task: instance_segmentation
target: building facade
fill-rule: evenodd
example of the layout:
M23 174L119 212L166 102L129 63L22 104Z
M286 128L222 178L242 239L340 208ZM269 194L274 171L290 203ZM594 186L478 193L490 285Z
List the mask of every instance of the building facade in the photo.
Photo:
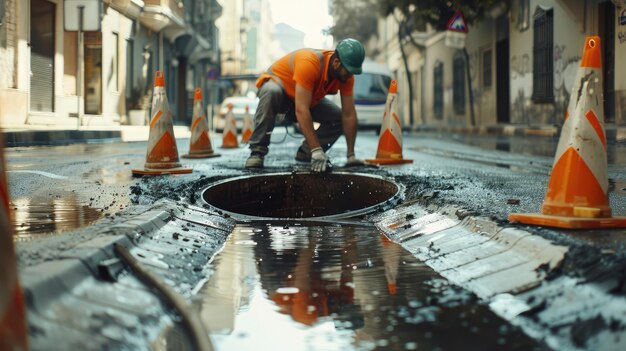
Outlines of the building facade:
M5 9L0 32L0 121L3 127L62 127L113 126L123 124L146 124L149 119L149 109L154 73L158 68L164 72L166 85L175 123L188 123L191 119L190 98L195 87L201 87L208 94L207 72L219 65L219 44L215 21L221 13L221 6L214 0L190 1L164 0L107 0L103 1L39 0L3 0ZM73 7L84 4L85 30L80 48L77 28L78 18Z
M470 25L465 41L465 50L446 46L446 33L431 30L413 31L413 39L404 38L402 44L398 40L398 14L379 20L377 37L368 44L368 52L372 52L376 61L387 64L399 81L400 109L405 126L470 126L483 127L499 125L558 126L563 123L576 72L579 65L586 36L596 35L600 37L603 56L605 122L609 125L626 125L626 67L618 64L626 55L626 3L621 0L608 1L592 0L583 2L575 0L513 0L508 7L499 7L492 9L486 19L476 25ZM407 70L412 84L412 96L409 92ZM401 46L407 59L407 65L403 62ZM409 114L412 98L413 118Z

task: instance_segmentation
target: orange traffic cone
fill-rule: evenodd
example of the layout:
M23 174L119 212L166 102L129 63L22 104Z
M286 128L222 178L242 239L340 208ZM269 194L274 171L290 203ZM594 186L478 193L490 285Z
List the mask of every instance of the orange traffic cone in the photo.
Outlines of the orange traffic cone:
M0 262L0 350L27 350L28 348L26 325L26 313L24 300L22 290L19 284L16 265L16 259L13 241L13 231L10 222L9 195L4 168L3 150L0 148ZM0 139L0 145L4 145L4 141Z
M412 163L414 160L403 159L402 154L402 126L397 114L397 82L392 80L387 98L383 119L376 158L372 159L366 160L367 163L387 165L394 164L399 164Z
M178 153L174 134L172 117L169 107L164 85L164 78L162 72L157 69L155 76L152 106L151 110L153 115L150 124L149 136L145 167L143 170L133 169L132 175L150 175L171 174L192 173L191 169L182 167L179 161Z
M252 134L253 130L253 122L251 117L249 113L249 107L250 106L246 105L244 118L243 121L243 126L241 143L243 144L247 144Z
M597 228L626 227L626 217L613 217L608 198L608 186L607 145L603 124L604 120L602 82L602 70L600 40L596 35L586 38L581 64L578 70L556 153L553 167L542 209L540 214L521 214L513 213L509 215L509 221L564 228Z
M233 108L232 104L228 104L228 111L225 117L225 125L223 131L223 141L222 148L238 148L237 133L237 129L234 114L232 110Z
M184 158L207 158L221 156L218 154L214 153L209 136L208 126L206 116L204 112L202 101L202 92L200 88L196 88L194 94L194 98L193 119L191 128L192 132L190 143L190 149L189 153L182 156Z

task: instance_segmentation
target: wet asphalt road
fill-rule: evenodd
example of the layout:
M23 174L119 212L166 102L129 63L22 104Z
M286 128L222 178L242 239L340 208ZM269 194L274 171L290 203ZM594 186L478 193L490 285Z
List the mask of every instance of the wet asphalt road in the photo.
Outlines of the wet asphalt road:
M404 135L404 158L415 160L413 164L379 169L364 169L360 171L388 175L406 183L409 196L431 197L433 201L456 204L503 223L510 212L538 212L542 203L552 164L557 140L543 137L513 137L425 134ZM80 144L65 146L8 148L5 152L8 165L11 196L15 215L15 227L19 237L65 231L84 226L97 219L123 210L131 201L129 187L139 180L131 177L130 168L143 166L146 143L136 143ZM182 177L172 177L171 187L181 187L178 183L202 177L221 179L229 176L251 174L242 167L248 153L247 149L220 149L219 135L213 137L214 148L222 157L204 160L182 160L195 169L194 174ZM610 199L614 215L626 215L626 143L608 144ZM274 143L266 160L266 172L306 169L306 164L298 164L292 158L301 136L286 135L282 129L278 129L273 138ZM600 244L603 248L618 251L623 250L623 234L609 230L599 237L591 232L577 232L573 235L578 239ZM375 155L378 137L372 132L361 132L358 137L356 151L359 158L371 158ZM337 167L345 161L345 144L342 139L328 152ZM188 151L188 139L178 140L179 155ZM157 193L155 197L168 195Z
M199 203L198 191L215 181L251 173L241 167L248 154L247 149L219 149L220 140L213 139L214 148L222 157L205 160L182 160L195 169L191 175L139 179L130 177L130 168L143 166L146 143L87 144L49 147L13 148L5 150L10 191L19 251L40 237L64 237L63 233L87 226L104 217L111 217L136 204L148 204L162 197ZM357 171L393 177L406 186L406 199L425 199L437 204L454 204L503 224L509 212L537 212L541 207L557 141L543 138L501 137L423 134L404 135L404 157L415 161L409 165L380 168L365 168ZM391 325L401 325L394 333L382 333L372 340L359 339L350 332L324 335L340 344L349 341L355 347L384 349L391 342L395 349L411 349L416 345L457 349L444 332L432 339L435 333L420 335L419 339L407 338L401 330L417 318L429 318L428 301L411 296L422 289L424 295L455 290L429 269L418 270L419 261L406 265L403 281L425 274L418 283L404 284L394 297L380 288L380 293L391 299L382 304L365 303L359 308L381 310L383 317L395 320ZM454 291L453 304L434 314L436 322L448 321L451 316L469 316L453 321L462 327L475 316L478 324L486 321L478 334L470 328L466 337L489 335L489 341L495 349L507 342L507 349L528 349L539 346L507 326L474 300L471 294ZM557 231L546 229L534 229L536 233L555 241L585 249L594 248L603 254L610 254L607 271L620 268L612 262L624 257L625 231ZM615 215L626 215L626 175L622 144L611 144L609 148L610 201ZM301 137L278 132L273 138L274 143L266 160L267 167L261 173L306 169L307 165L295 162L292 158ZM271 281L285 278L253 276L250 283L243 286L253 292L248 298L258 297L258 291L264 291L265 305L271 299L269 294L279 291L293 293L289 281ZM268 228L240 228L230 240L235 249L227 249L215 259L217 270L221 261L243 254L237 245L244 247L256 239L245 237L249 230ZM369 158L375 154L378 137L373 133L361 133L358 138L356 152L359 158ZM345 144L341 140L328 152L338 170L345 161ZM350 329L337 312L318 317L323 323ZM227 344L252 337L249 330L232 339L216 339ZM179 155L187 151L189 140L178 140ZM566 261L564 271L570 270L583 275L588 273L568 265ZM263 278L274 284L270 290L263 286ZM295 256L293 247L286 246L287 256ZM342 268L337 265L328 269L336 275ZM402 303L389 307L388 301L401 299ZM379 269L385 266L381 255L377 255ZM434 292L431 285L443 286L442 291ZM292 328L298 328L298 321L292 318ZM248 257L248 265L255 265L255 259ZM337 257L338 248L328 250ZM30 262L22 260L20 266L29 266ZM386 276L381 270L376 279ZM290 314L280 309L277 314ZM216 298L204 293L206 299ZM456 324L454 335L460 330Z

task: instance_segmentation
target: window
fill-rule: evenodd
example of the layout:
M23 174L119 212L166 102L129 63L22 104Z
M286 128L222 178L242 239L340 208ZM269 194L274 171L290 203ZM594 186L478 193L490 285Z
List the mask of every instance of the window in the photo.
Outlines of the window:
M5 5L5 0L0 0L0 25L1 27L4 23Z
M5 0L0 0L0 47L2 48L6 48L7 44L6 35L7 37L6 29L6 25L4 25L5 4Z
M482 58L482 80L483 88L490 88L492 84L492 49L487 49L483 51Z
M126 85L125 89L127 98L131 98L132 91L136 88L134 69L134 43L132 39L127 39L126 42Z
M435 65L434 72L434 114L435 118L439 119L443 119L443 63L440 62Z
M454 111L458 114L465 114L465 60L461 54L459 54L454 58L453 65L453 99Z
M119 34L114 32L113 35L113 55L114 53L112 68L114 91L118 91L119 89L119 59L120 55L119 48Z
M546 10L538 8L534 15L533 24L534 33L533 50L533 92L532 99L536 102L554 102L553 87L553 10Z

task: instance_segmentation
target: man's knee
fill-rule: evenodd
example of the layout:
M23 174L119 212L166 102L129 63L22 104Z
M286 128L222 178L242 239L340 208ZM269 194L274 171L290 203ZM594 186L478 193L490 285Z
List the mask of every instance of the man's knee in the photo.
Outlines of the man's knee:
M269 99L273 101L279 100L279 102L281 97L282 99L283 92L282 88L274 82L270 80L264 83L259 92L259 99Z

